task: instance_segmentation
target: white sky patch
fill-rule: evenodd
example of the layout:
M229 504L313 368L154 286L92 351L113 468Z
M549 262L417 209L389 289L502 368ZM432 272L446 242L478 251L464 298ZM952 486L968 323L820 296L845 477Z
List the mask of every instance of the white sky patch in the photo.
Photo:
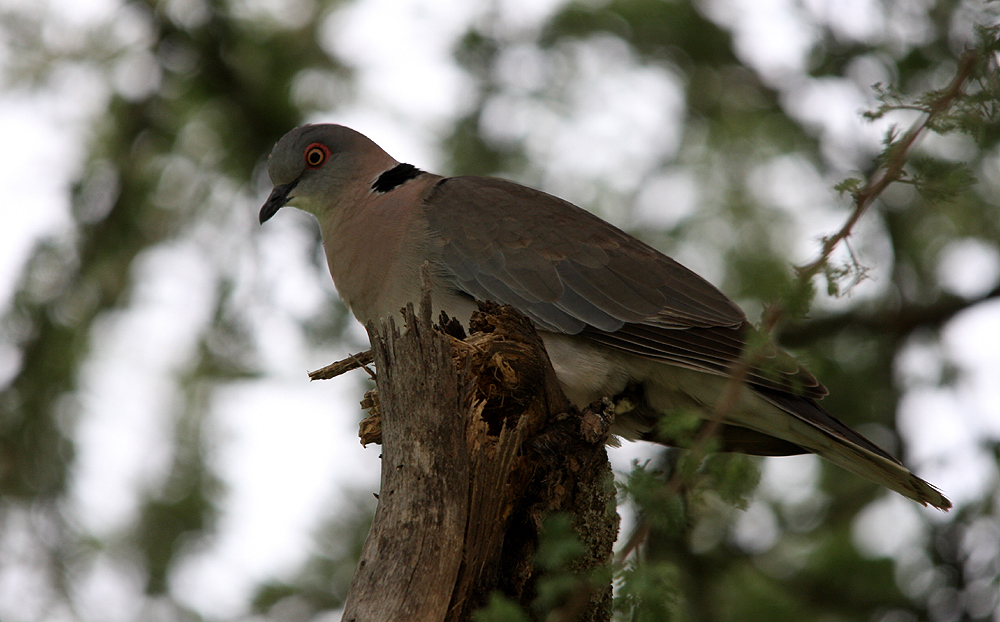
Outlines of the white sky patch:
M286 29L295 29L303 27L314 17L319 3L314 0L236 0L228 3L234 15L245 18L256 19L264 23L270 20Z
M920 516L919 506L899 495L889 494L872 503L861 511L853 522L851 533L853 542L860 552L871 558L896 557L914 548L922 546L922 541L926 539L927 525Z
M941 490L957 505L980 496L997 482L997 468L994 459L981 445L982 433L977 421L980 415L970 415L964 392L927 388L908 390L900 402L898 417L898 426L907 448L906 463L909 468Z
M122 0L87 0L83 2L72 0L47 0L55 13L72 24L84 28L95 23L110 20L118 15L122 5Z
M37 240L68 233L71 224L69 192L72 179L81 174L86 139L90 133L89 121L106 100L107 92L93 71L79 65L55 71L46 89L37 93L22 91L0 91L0 142L15 147L0 165L0 186L4 192L4 225L0 231L0 310L5 309L28 254ZM0 75L0 85L7 77Z
M776 82L790 75L801 74L806 68L808 54L817 36L813 25L795 0L757 0L750 2L735 0L710 0L700 5L710 18L723 25L733 33L736 51L745 62L754 66L768 81Z
M926 132L921 136L918 146L921 153L934 157L960 163L969 161L976 157L978 149L973 138L964 134L950 134L944 135L932 132Z
M614 470L621 473L626 473L630 471L634 462L641 464L657 459L661 454L664 448L650 443L621 440L619 447L608 447L609 460Z
M567 4L568 0L498 0L496 4L504 26L513 29L534 29L562 6Z
M285 207L262 227L256 236L257 246L253 255L255 273L246 276L256 281L257 286L266 290L267 299L260 310L267 315L260 320L265 323L277 313L297 321L304 320L314 315L320 306L327 303L328 298L319 281L326 273L316 269L311 256L316 250L314 233L318 226L313 216L291 207Z
M874 43L884 39L885 17L882 3L875 0L804 0L802 4L806 11L813 16L814 20L828 25L835 34L843 39Z
M945 289L955 294L968 298L972 298L984 295L994 288L1000 278L1000 253L995 246L976 239L964 239L950 243L942 252L937 275Z
M123 562L107 552L100 552L87 569L86 575L79 577L75 592L75 604L81 620L100 620L104 622L129 622L141 619L141 612L145 599L142 595L145 587L141 570L138 563Z
M324 46L358 70L359 99L375 111L413 121L438 125L449 121L471 102L464 75L451 59L452 49L474 16L482 10L483 4L458 0L435 2L428 0L371 0L351 4L331 16L324 31Z
M514 143L522 141L530 158L538 167L533 184L591 210L599 186L623 195L636 191L641 180L679 149L683 111L683 87L680 77L662 65L641 64L622 41L610 36L597 36L563 45L561 58L547 58L529 46L517 46L503 53L495 76L505 87L502 93L489 99L484 110L481 130L492 139Z
M964 413L984 438L1000 439L1000 384L997 380L1000 361L1000 301L994 300L958 314L942 331L942 343L949 358L960 366L962 374L959 386L963 399Z
M908 1L886 3L888 10L886 21L886 41L891 43L896 53L900 54L905 52L908 45L922 45L932 40L935 35L936 26L927 15L927 9L934 0L906 0ZM979 4L976 0L969 4Z
M508 91L516 95L524 95L540 91L546 87L553 70L548 55L535 45L528 43L521 43L512 45L500 51L494 70L493 79L503 86L503 91ZM502 125L498 124L495 131L504 131Z
M957 503L973 498L1000 481L995 461L981 442L985 439L1000 439L1000 385L995 381L1000 367L1000 325L997 321L1000 303L992 301L956 315L944 328L939 342L913 338L897 359L898 379L906 391L899 407L899 429L907 444L907 464L921 476L936 485ZM939 387L944 361L957 366L960 373L954 386Z
M880 151L881 141L887 128L893 124L904 127L910 119L906 113L894 114L891 119L869 122L862 120L861 113L874 107L871 94L856 85L853 81L842 78L829 77L803 80L782 95L783 106L788 113L807 126L817 129L822 141L823 156L835 167L844 170L853 170L865 160Z
M126 98L135 101L140 101L154 94L160 88L161 74L160 64L154 54L146 50L139 50L127 55L118 62L113 75L113 83L117 91Z
M875 83L890 84L898 79L894 74L896 70L895 65L887 55L874 52L869 54L854 57L844 68L844 76L852 81L862 92L862 96L868 98L873 108L875 103L874 94L872 88Z
M681 134L680 121L683 111L683 90L678 77L659 66L639 65L621 40L602 37L573 46L573 56L580 74L569 90L569 110L545 148L548 162L547 185L570 195L572 180L577 177L599 179L618 192L633 190L641 178L664 157L675 154L679 147ZM535 140L529 141L537 149L543 147Z
M781 534L776 516L770 505L754 499L744 512L737 515L736 523L733 529L732 536L739 547L750 554L762 554L771 548L778 540Z
M0 105L0 143L11 147L5 156L0 156L0 186L4 193L3 226L0 230L0 315L6 310L27 257L36 242L41 239L68 234L71 224L69 190L73 180L81 174L85 156L86 141L92 131L90 121L106 104L110 92L98 73L82 64L64 65L55 70L38 92L9 88L10 76L3 74L2 54L7 51L0 49L0 90ZM54 0L52 4L60 18L59 22L50 22L42 35L60 50L67 42L68 33L78 34L99 20L107 18L117 4L117 0L92 0L81 2ZM40 12L44 8L31 0L12 0L4 5L5 10L14 11L19 2Z
M39 114L39 98L12 96L7 94L0 109L0 138L5 145L17 146L19 157L4 159L4 165L0 167L0 185L4 193L4 226L0 228L0 312L6 309L29 253L38 239L58 231L67 232L70 225L68 191L70 171L77 170L80 146L70 131L60 130L54 121Z
M635 202L634 215L639 222L645 225L666 229L676 225L696 212L701 196L698 180L692 172L682 167L676 167L652 178L643 183Z
M819 457L811 454L800 455L769 458L762 461L760 491L770 499L778 500L788 504L800 504L814 499L818 493L817 486L821 470Z
M107 534L135 519L141 490L155 488L171 460L172 423L177 403L175 376L192 354L200 328L211 314L212 271L197 250L187 243L152 248L137 259L132 269L136 289L130 311L108 313L94 326L94 352L84 367L81 394L83 410L76 436L78 451L74 467L73 494L85 526L99 534Z
M804 263L814 259L820 248L819 239L840 229L848 215L849 202L839 200L828 181L820 176L815 166L799 154L783 154L770 159L752 172L749 178L750 189L759 203L764 206L780 208L787 213L794 223L797 234L789 243L790 260L795 263Z
M215 467L228 486L217 538L211 538L205 548L183 562L172 579L172 588L183 601L208 615L225 617L240 613L258 583L276 576L288 579L312 550L311 534L332 503L341 502L344 487L377 492L380 472L379 446L361 447L356 434L360 411L351 384L342 379L310 384L303 373L300 378L230 386L216 393L218 434Z
M940 380L944 363L942 349L937 341L929 338L924 334L910 336L904 347L900 349L894 361L894 372L897 382L905 387L930 386L936 385Z
M485 8L478 2L414 0L369 0L349 4L331 14L322 30L323 46L356 70L355 97L352 104L337 107L334 111L314 115L309 122L332 122L352 127L369 137L395 158L433 172L442 172L437 143L443 130L472 103L472 93L467 76L452 60L452 51L470 24Z
M4 529L0 531L0 559L3 563L0 575L0 616L5 620L43 620L54 596L53 590L44 570L47 553L39 543L38 533L50 525L38 525L38 514L27 508L5 503Z

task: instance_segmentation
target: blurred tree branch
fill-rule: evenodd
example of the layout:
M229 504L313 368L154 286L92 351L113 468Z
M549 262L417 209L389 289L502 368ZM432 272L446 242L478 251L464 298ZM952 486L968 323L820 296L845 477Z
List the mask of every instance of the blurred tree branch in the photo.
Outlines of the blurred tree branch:
M970 299L947 294L928 304L907 304L898 309L856 310L783 325L777 337L784 346L795 348L806 346L820 339L832 336L847 328L856 328L872 333L893 335L903 337L923 328L938 329L959 313L983 303L1000 298L1000 285L986 294Z

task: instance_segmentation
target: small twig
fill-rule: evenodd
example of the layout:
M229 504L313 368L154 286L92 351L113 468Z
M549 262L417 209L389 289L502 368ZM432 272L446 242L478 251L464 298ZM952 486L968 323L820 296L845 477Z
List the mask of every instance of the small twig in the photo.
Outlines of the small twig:
M363 368L373 381L377 379L377 375L372 369L368 367L368 363L373 362L369 360L366 364L360 357L365 353L362 353L358 355L351 354L351 358Z
M308 373L310 380L325 380L333 378L358 368L363 368L370 375L372 379L376 379L376 374L367 366L373 362L373 355L371 349L357 354L351 354L346 358L314 371Z
M623 547L617 554L615 560L616 566L622 566L628 558L645 540L648 535L650 529L648 520L644 516L639 518L637 523L631 532L628 539Z
M858 221L878 196L892 183L901 179L905 175L904 166L909 153L919 138L936 118L947 111L962 94L964 87L982 56L978 50L968 50L959 60L955 77L937 99L927 108L924 118L917 122L896 142L887 148L888 157L885 162L868 180L864 187L853 193L854 207L850 216L841 229L831 236L824 238L820 256L808 264L796 267L799 291L803 292L808 286L809 281L826 265L832 253L840 242L849 236Z

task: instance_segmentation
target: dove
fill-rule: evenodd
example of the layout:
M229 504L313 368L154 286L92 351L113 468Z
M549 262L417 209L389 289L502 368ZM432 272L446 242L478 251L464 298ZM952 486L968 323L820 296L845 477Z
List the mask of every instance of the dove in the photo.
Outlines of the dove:
M534 322L564 393L579 408L604 398L619 399L614 433L627 439L679 444L662 422L695 413L712 428L722 450L769 456L814 453L847 470L920 503L947 510L952 504L941 492L905 468L894 457L828 413L818 404L828 391L808 370L754 329L741 309L710 283L662 253L580 207L542 191L502 179L476 176L443 177L396 160L363 134L338 124L314 124L295 128L279 140L268 157L267 170L274 187L258 214L262 225L287 204L314 215L318 222L329 270L339 295L361 324L399 314L404 307L421 299L421 266L429 265L434 314L442 311L466 324L480 299L513 306ZM743 385L731 408L714 408L735 373Z

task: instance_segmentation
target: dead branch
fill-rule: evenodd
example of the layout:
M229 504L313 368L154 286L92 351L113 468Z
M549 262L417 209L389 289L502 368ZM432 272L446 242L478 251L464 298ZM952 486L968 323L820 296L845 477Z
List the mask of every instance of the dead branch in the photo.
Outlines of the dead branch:
M333 378L353 370L367 366L373 362L373 355L371 349L357 354L353 354L344 359L328 365L317 370L308 373L310 380L325 380ZM373 376L369 369L369 374Z

